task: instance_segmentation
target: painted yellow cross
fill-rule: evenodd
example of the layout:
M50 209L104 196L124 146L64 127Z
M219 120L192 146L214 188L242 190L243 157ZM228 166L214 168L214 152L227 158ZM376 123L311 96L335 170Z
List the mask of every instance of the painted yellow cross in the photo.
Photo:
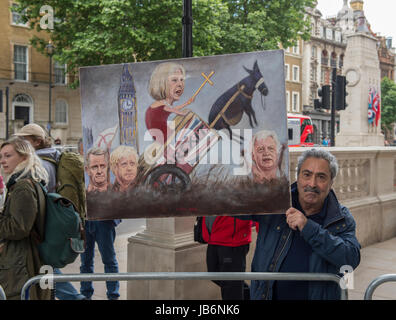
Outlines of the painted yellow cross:
M213 86L213 82L210 79L211 77L214 73L214 71L211 71L209 75L207 77L202 71L201 75L206 79L204 81L194 94L192 97L193 98L197 97L196 96L204 86L207 82L208 83Z

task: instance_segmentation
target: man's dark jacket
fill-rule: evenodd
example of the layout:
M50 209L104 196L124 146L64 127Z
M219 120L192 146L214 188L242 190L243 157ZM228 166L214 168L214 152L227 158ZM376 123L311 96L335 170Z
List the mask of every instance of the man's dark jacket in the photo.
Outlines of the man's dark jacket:
M302 237L312 247L312 253L309 262L309 273L328 273L339 274L341 266L348 265L354 269L360 264L360 245L355 235L356 224L349 210L338 202L335 193L331 190L325 203L327 207L323 227L309 218L301 233ZM238 217L244 219L250 219L259 222L259 230L254 257L252 263L252 272L278 272L281 265L286 256L291 245L292 231L288 225L284 214L273 214L271 215L253 215ZM309 300L334 300L340 298L340 288L335 282L311 281L309 284L308 295ZM274 281L258 280L252 280L251 287L251 300L272 299L272 292ZM297 184L295 182L291 187L293 203L298 200Z

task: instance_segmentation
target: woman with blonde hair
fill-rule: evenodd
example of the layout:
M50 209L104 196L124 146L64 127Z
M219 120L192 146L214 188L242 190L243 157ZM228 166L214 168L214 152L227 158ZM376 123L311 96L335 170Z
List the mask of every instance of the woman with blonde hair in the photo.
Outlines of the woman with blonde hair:
M157 142L163 144L167 141L168 135L171 136L171 130L168 128L167 123L168 117L173 113L183 116L187 114L187 111L182 111L183 108L193 102L195 98L193 97L183 104L175 107L172 105L177 101L179 101L184 91L185 70L182 65L172 62L165 62L156 66L151 76L149 86L149 93L156 101L150 105L146 112L145 118L146 126L150 133Z
M43 238L45 218L45 201L44 194L38 183L46 184L48 180L48 175L30 143L18 137L13 137L0 145L0 160L1 170L6 182L7 193L3 210L0 214L0 267L0 283L6 294L7 299L12 300L20 299L21 289L28 279L39 274L42 265L37 247L38 239ZM50 290L41 289L38 284L30 289L30 299L50 299Z

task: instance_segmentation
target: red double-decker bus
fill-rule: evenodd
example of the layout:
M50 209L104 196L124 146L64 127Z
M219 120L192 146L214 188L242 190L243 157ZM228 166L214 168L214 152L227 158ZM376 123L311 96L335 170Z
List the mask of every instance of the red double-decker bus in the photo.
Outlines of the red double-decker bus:
M288 143L289 147L313 147L314 145L313 139L314 129L312 124L312 120L309 116L298 114L288 114Z

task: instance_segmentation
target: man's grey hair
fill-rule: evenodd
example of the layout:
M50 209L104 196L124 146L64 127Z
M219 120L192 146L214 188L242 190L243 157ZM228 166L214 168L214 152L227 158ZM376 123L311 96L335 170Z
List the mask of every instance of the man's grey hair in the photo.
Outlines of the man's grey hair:
M312 158L323 159L327 161L328 162L331 175L331 179L334 180L337 175L338 171L338 163L336 157L326 150L313 148L314 149L309 149L303 152L299 158L298 157L297 172L297 176L299 175L302 165L308 158Z
M256 141L260 140L264 140L268 137L272 137L276 145L277 151L279 153L281 146L280 142L275 131L269 130L262 130L258 132L253 136L253 137L251 145L252 146L252 150L254 150L254 145Z
M86 155L85 162L86 160L86 166L89 167L90 163L90 155L94 155L98 156L100 155L104 155L106 163L109 164L109 155L108 151L102 148L96 147L91 147L93 148L89 149Z

